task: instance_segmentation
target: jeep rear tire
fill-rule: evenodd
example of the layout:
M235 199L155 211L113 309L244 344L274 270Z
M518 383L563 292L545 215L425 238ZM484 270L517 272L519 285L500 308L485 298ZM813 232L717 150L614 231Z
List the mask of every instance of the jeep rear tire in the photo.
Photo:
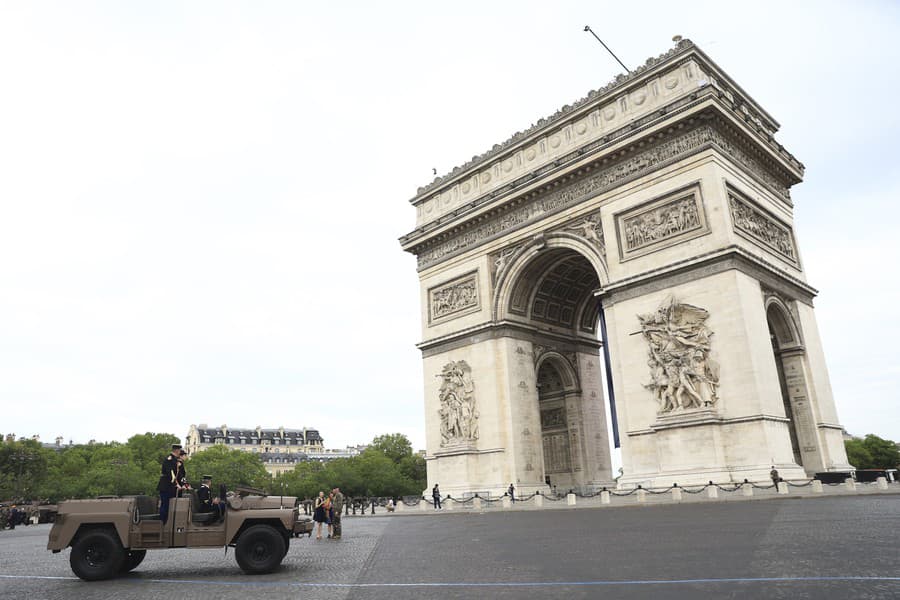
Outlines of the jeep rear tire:
M271 526L262 524L251 526L241 534L236 543L235 552L236 559L241 569L247 574L263 574L272 572L280 565L285 554L284 541L281 533Z
M125 557L121 567L121 573L129 572L137 567L142 562L146 555L147 550L130 550L126 552Z
M70 565L74 573L83 580L92 581L108 579L119 574L125 559L125 552L117 535L111 531L105 529L89 530L80 535L72 548L70 555Z

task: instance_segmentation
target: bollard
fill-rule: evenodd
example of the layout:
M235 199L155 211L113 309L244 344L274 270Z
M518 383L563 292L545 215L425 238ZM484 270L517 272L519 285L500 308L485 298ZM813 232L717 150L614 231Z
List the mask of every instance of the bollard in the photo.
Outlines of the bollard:
M879 477L876 479L877 487L878 489L882 490L886 490L888 489L888 485L887 480L885 477Z
M786 482L782 480L778 482L777 487L777 493L782 495L786 495L789 494L789 490L787 482Z
M575 506L576 504L576 498L575 494L570 492L571 493L568 493L566 497L567 501L567 505L571 506Z
M605 489L601 491L601 504L608 505L610 504L611 500L611 495L609 491Z
M813 493L823 493L824 491L822 481L821 481L817 479L812 481L812 489Z
M403 498L400 498L395 504L395 510L396 512L400 512L404 510L405 508L405 504Z
M481 510L482 506L482 500L477 494L474 498L473 503L473 509L476 510Z
M371 514L374 515L375 513L376 502L373 498L371 501Z
M854 479L852 478L846 478L844 483L847 490L854 491L856 490L856 483Z
M445 499L442 504L443 509L448 510L448 511L453 510L453 507L454 503L451 496L449 494Z
M746 478L742 487L742 492L745 497L753 497L753 487L750 483Z
M673 487L671 490L672 500L675 502L681 502L682 500L682 492L681 488L677 487Z
M647 492L643 488L639 486L637 493L637 502L641 503L645 503L646 501L646 496Z
M505 509L509 509L511 506L510 498L506 495L505 494L502 498L502 508Z
M349 503L345 503L344 508L344 515L349 515L350 513L350 508Z
M353 502L352 507L352 514L355 515L356 515L356 511L357 507L356 502Z
M707 494L708 498L714 499L718 499L718 489L710 480L707 490Z
M540 508L543 507L543 496L544 495L539 492L534 496L534 502L536 507Z

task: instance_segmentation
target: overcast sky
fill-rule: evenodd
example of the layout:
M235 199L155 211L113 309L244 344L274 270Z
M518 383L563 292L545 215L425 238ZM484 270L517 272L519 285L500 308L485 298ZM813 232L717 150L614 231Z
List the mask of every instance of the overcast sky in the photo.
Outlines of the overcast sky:
M397 238L413 229L415 212L408 202L418 187L488 149L613 79L622 69L583 28L588 23L630 68L669 49L676 33L695 41L783 126L776 138L806 165L806 181L793 189L796 231L809 283L818 289L817 315L841 423L851 432L900 439L900 289L896 267L900 256L900 110L900 5L895 2L468 2L53 2L0 0L0 432L79 442L121 440L148 430L185 436L191 424L318 428L330 448L367 442L380 433L401 432L424 449L420 312L415 258L401 251Z

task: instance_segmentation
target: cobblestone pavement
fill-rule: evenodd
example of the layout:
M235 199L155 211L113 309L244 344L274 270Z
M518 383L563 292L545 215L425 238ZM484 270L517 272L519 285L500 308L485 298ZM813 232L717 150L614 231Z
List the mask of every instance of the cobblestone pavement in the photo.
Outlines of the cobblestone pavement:
M349 599L478 598L691 598L900 598L900 553L896 530L900 509L900 495L874 495L824 498L783 498L760 502L630 506L617 509L577 508L568 510L462 511L346 517L342 541L295 539L280 571L271 575L248 577L237 568L232 550L184 550L152 551L134 573L113 581L88 583L74 577L68 567L68 551L53 555L45 549L49 525L38 525L0 532L0 596L3 600L188 598L213 597L219 600L257 598Z

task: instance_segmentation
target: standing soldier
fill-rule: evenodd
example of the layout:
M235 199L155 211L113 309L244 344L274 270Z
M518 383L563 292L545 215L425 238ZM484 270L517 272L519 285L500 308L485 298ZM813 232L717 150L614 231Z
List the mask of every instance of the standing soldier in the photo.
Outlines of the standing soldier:
M334 496L332 501L333 511L332 523L333 529L332 539L341 539L342 528L341 523L341 517L344 506L344 496L340 491L339 487L334 487L333 492Z
M159 511L161 523L166 523L168 517L169 507L169 501L176 496L180 487L178 479L179 467L179 459L181 455L182 446L178 444L173 444L171 453L162 460L161 469L161 474L157 489L160 495L160 509Z

